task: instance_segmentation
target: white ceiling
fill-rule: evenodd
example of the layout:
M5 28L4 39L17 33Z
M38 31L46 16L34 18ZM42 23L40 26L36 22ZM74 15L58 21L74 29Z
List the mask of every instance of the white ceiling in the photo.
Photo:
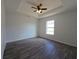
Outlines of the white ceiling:
M24 14L32 16L37 18L41 18L49 16L62 12L74 9L78 8L77 7L76 3L77 5L77 1L75 0L5 0L6 11L12 11L10 12L14 11ZM31 8L32 6L40 4L41 3L44 5L41 7L46 7L47 9L45 12L44 10L42 14L38 14L34 12L33 13L34 9Z

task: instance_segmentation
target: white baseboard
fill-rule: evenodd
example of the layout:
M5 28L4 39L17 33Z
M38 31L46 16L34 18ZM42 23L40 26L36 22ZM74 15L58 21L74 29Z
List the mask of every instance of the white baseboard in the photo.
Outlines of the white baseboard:
M37 37L32 37L28 38L24 38L13 40L6 41L6 43L9 43L18 41L28 39L35 38Z

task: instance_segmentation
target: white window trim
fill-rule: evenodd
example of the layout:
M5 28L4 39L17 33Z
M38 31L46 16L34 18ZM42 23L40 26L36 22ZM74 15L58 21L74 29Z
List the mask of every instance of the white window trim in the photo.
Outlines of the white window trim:
M54 30L55 26L54 27L55 21L53 20L49 20L47 21L46 20L46 34L50 35L54 35ZM49 27L47 27L48 26L47 22L52 23L50 22L53 21L54 25L53 23L53 27L50 26L50 27L53 31L52 33L48 32Z

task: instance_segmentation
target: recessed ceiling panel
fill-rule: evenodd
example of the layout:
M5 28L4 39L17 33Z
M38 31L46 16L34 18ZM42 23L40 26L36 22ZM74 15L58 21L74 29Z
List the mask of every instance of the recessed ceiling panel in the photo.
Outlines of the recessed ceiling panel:
M35 12L33 12L34 10L35 9L31 8L32 6L39 5L41 3L44 5L41 7L46 7L47 9L48 10L44 10L42 14L44 13L59 7L62 6L62 1L60 0L22 0L17 10L18 11L22 13L30 15L30 16L39 17L41 14L39 14Z

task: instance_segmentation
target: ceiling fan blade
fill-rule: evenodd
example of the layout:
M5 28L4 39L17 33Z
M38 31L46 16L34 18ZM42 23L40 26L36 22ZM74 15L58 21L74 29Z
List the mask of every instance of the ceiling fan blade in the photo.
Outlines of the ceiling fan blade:
M38 6L42 6L41 2Z
M37 10L34 10L35 13Z
M32 7L32 8L37 9L36 7Z
M47 10L47 8L41 8L41 10Z

